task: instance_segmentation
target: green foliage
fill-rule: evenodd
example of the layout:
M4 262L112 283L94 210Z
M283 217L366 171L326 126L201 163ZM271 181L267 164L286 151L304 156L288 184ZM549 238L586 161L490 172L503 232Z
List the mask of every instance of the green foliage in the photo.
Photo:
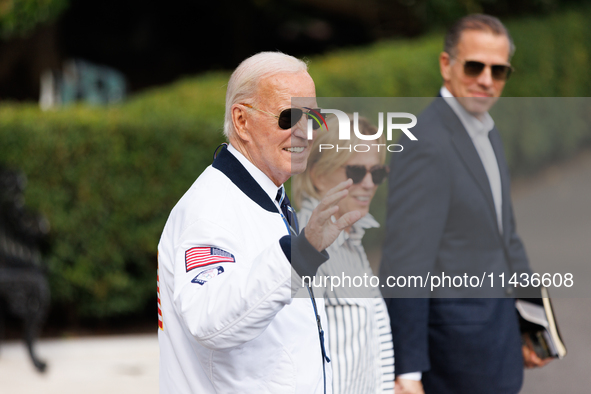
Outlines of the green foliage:
M507 26L513 37L517 50L512 60L515 72L507 83L503 97L591 97L591 73L588 68L591 61L591 8L586 7L543 18L525 18L507 21ZM340 51L312 60L309 71L316 83L318 96L335 97L434 97L442 84L437 57L443 49L443 34L432 34L418 39L385 41L366 48ZM514 101L517 106L501 106L511 102L503 98L497 107L508 107L502 118L496 116L497 123L512 126L519 124L520 128L500 126L510 167L514 173L530 173L548 162L571 154L590 139L591 133L587 124L578 124L572 128L573 118L582 120L582 113L589 113L588 109L572 107L560 112L549 102ZM534 116L541 108L545 109L539 117ZM539 105L538 109L528 107Z
M445 0L403 0L409 3L414 15L426 26L431 26L435 24L444 26L448 26L458 19L467 14L474 13L483 13L505 17L510 16L533 14L543 14L558 10L560 2L574 4L582 0L457 0L453 1Z
M52 248L47 258L54 305L68 308L74 314L90 317L107 317L141 310L155 298L156 249L159 237L170 210L194 180L212 160L212 152L223 139L224 97L229 73L211 73L141 94L119 107L95 108L75 106L52 112L42 112L35 106L4 103L0 107L0 161L11 166L22 168L29 179L26 195L27 205L46 214L52 225ZM387 41L369 47L337 52L311 59L309 72L315 80L318 96L364 96L431 97L436 95L441 84L437 59L443 45L441 34L433 34L419 39ZM587 72L591 55L591 26L584 21L591 19L591 9L565 13L541 19L526 19L507 23L518 47L513 62L517 71L507 85L506 96L589 96L591 92L591 73ZM591 131L588 127L563 127L560 118L542 131L534 124L516 131L508 130L503 136L513 170L530 170L569 153L590 139ZM519 118L521 112L514 107L514 117Z
M39 24L52 20L61 14L66 9L69 4L69 0L0 0L0 37L4 38L8 38L12 36L25 34L30 31Z
M584 8L577 12L573 11L542 19L527 18L507 24L515 41L517 50L512 62L517 71L507 85L504 96L527 97L580 97L589 96L591 92L591 74L588 69L591 61L591 28L589 22L591 8Z
M316 84L318 97L397 97L436 96L441 83L438 65L438 56L442 46L442 39L440 35L432 35L420 39L388 41L382 42L366 48L339 51L311 61L310 66L310 72Z
M201 87L177 85L165 91L155 91L122 107L101 110L84 107L73 107L57 112L41 112L34 106L3 105L0 110L0 156L4 163L22 168L30 180L26 193L27 204L47 215L52 227L52 249L48 261L53 302L69 307L82 316L104 317L141 309L155 294L155 275L158 238L170 210L200 172L210 163L213 150L223 139L220 130L223 116L224 78L211 77L209 85L207 76L200 80Z
M310 72L316 83L318 96L331 97L431 97L436 95L441 84L438 57L443 48L443 33L428 35L417 39L385 41L368 47L350 50L342 50L311 60ZM591 61L591 26L588 22L591 15L591 8L580 9L542 18L526 18L508 21L506 24L514 40L517 50L511 62L516 71L506 85L503 97L583 97L591 95L591 73L588 66Z

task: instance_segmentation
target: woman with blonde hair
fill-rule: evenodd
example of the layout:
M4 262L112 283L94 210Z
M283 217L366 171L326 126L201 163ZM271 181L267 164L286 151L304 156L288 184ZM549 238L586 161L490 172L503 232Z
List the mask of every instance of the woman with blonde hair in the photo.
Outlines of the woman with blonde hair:
M362 218L341 233L335 242L326 249L331 258L319 268L316 278L333 277L372 277L373 273L361 242L365 230L380 226L369 212L369 206L378 186L387 176L385 139L383 135L372 141L361 140L353 131L355 122L351 122L351 140L339 140L337 118L327 118L328 129L317 130L306 170L292 179L292 194L299 209L299 222L303 228L314 209L327 191L348 178L354 180L347 196L341 200L335 219L348 212L355 210L361 211ZM379 288L370 286L355 287L348 284L330 289L330 279L327 285L320 287L321 281L313 285L324 294L328 321L328 340L333 373L333 390L335 394L381 393L394 391L394 354L389 317ZM376 135L377 129L367 119L360 117L357 122L360 133L366 135ZM333 148L325 150L331 144Z

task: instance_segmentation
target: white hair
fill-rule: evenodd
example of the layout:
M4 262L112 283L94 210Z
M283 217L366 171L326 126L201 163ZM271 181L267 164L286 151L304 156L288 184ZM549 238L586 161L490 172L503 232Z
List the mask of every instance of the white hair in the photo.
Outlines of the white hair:
M228 140L235 132L233 123L231 110L233 105L237 103L244 103L253 104L257 90L258 85L263 78L282 73L292 73L307 72L307 64L301 60L286 54L279 52L261 52L244 60L236 69L232 74L228 83L225 108L224 134Z

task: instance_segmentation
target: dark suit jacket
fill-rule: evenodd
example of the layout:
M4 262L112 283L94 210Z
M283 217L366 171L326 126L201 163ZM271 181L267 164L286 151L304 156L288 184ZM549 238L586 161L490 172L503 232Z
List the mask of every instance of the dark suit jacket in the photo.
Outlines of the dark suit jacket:
M403 135L399 143L405 147L402 152L393 154L389 182L387 230L380 271L382 283L391 275L444 272L449 275L500 273L530 272L524 248L516 233L510 197L509 174L499 134L495 127L489 135L498 163L501 177L503 234L499 233L491 190L485 170L470 137L457 116L443 98L437 98L418 118L418 123L412 131L419 141L411 141ZM515 393L521 389L523 370L520 335L514 301L497 282L493 298L392 298L387 300L395 347L396 374L423 371L423 383L426 393L472 394Z

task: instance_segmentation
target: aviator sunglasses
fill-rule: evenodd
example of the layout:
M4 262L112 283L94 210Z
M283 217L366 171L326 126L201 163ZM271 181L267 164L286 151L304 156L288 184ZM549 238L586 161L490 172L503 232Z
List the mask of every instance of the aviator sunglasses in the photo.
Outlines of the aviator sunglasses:
M386 177L388 173L388 167L384 165L377 165L368 170L365 166L361 165L345 165L346 176L351 179L352 179L354 184L362 182L368 172L372 173L371 174L374 185L379 185L383 182Z
M321 125L322 116L320 114L321 109L312 109L308 112L304 112L301 108L289 108L284 110L278 115L257 108L245 103L240 104L247 107L272 116L278 119L278 124L281 129L285 130L289 129L293 127L300 121L301 117L305 114L309 118L313 118L312 127L315 130L319 129Z
M491 65L491 75L493 79L500 81L506 81L514 70L511 66L507 65ZM464 75L471 77L475 77L479 76L487 65L484 63L476 61L464 61L463 65L464 69Z

